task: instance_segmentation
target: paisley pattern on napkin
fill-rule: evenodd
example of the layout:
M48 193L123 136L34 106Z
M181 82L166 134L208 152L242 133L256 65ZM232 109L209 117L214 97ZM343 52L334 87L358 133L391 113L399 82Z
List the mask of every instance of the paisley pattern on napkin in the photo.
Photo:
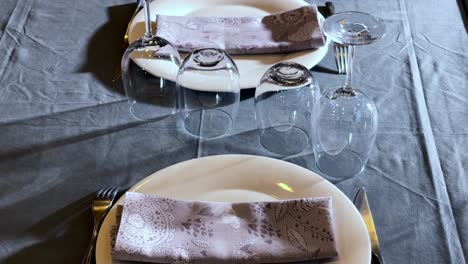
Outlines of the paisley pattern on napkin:
M156 34L168 40L181 51L189 52L194 49L201 48L220 48L231 54L252 54L275 53L291 52L321 47L326 43L320 28L317 13L317 8L314 4L289 11L263 17L207 17L173 16L158 15L156 21Z
M113 255L114 259L160 263L275 263L328 258L337 255L334 236L331 198L315 198L270 202L240 203L218 203L212 202L178 201L151 195L136 193L127 193L117 233Z

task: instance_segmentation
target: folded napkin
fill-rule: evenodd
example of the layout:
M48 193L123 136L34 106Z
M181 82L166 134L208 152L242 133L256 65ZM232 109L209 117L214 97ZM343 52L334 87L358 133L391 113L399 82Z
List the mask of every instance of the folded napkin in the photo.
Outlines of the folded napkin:
M168 40L176 46L178 50L188 52L198 48L220 48L231 54L256 54L292 52L321 47L326 43L319 24L316 5L310 5L296 9L263 17L202 17L158 15L156 21L156 34Z
M337 256L333 225L333 217L330 198L311 198L281 201L246 203L220 203L214 202L180 201L138 193L127 193L124 204L113 252L113 259L158 263L198 263L213 264L236 263L280 263L327 258Z

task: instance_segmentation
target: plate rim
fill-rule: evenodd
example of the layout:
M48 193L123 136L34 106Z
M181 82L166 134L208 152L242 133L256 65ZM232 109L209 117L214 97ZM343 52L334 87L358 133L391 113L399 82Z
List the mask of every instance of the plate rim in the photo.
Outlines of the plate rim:
M96 240L96 247L95 254L96 264L98 264L98 254L100 246L100 237L105 235L101 231L108 217L110 217L110 212L116 210L117 205L122 204L126 193L135 191L138 192L138 188L150 182L161 174L176 167L185 166L190 163L197 162L203 160L227 158L243 160L250 159L259 159L268 160L272 162L280 163L286 166L294 167L295 169L316 177L345 198L343 200L346 204L358 217L358 221L363 228L367 231L364 220L359 212L347 195L342 192L339 188L318 174L308 169L293 163L286 161L264 156L243 154L222 154L216 155L195 158L179 162L166 167L154 172L140 180L125 192L113 205L103 220L100 228L99 229L98 236ZM366 235L366 246L369 252L368 263L371 261L371 249L370 238ZM194 199L191 201L204 201ZM283 198L278 200L284 200ZM334 225L336 225L335 221Z

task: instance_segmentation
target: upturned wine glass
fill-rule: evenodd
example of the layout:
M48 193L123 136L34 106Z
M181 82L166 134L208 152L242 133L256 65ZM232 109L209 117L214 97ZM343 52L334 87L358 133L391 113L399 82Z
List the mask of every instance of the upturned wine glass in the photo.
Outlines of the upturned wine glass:
M358 12L342 12L329 17L323 22L323 29L326 35L335 42L349 46L349 53L347 57L346 74L346 80L343 86L326 91L322 94L318 108L314 116L314 151L316 163L321 172L333 178L340 179L349 178L361 172L364 168L375 140L378 124L378 112L375 104L366 94L352 85L353 65L356 45L367 45L383 37L386 30L385 24L380 20L369 14Z
M308 69L301 65L293 62L282 62L272 66L263 76L255 92L255 115L259 130L260 143L269 151L281 155L293 155L301 152L311 146L312 126L312 119L314 108L318 100L320 93L317 82Z
M194 136L207 139L221 136L227 133L232 127L236 117L239 105L240 95L240 80L237 67L233 60L227 53L220 49L210 48L193 50L184 60L177 76L177 85L179 89L179 105L185 128L189 132Z
M151 0L145 0L144 12L145 16L145 32L144 36L130 44L123 56L121 64L122 70L122 77L130 108L130 112L136 119L143 120L155 120L164 118L177 112L177 99L176 76L181 63L180 55L175 47L168 40L153 35L152 30L149 4Z

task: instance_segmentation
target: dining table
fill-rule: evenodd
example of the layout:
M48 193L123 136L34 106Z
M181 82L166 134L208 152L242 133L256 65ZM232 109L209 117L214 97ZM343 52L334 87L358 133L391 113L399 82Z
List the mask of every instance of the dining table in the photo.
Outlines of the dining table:
M271 157L293 163L318 173L312 149L290 156L279 156L264 149L259 141L254 112L254 88L242 90L238 115L229 134L213 139L195 138L186 132L177 115L156 121L139 121L131 116L121 80L114 74L122 55L122 39L135 6L135 0L54 0L1 0L0 5L0 263L80 263L86 250L93 226L91 204L97 190L112 185L125 190L154 172L186 160L221 154L247 154ZM388 29L384 38L371 45L358 47L354 68L354 85L370 96L377 106L379 117L377 137L368 162L363 172L354 177L332 183L351 199L360 187L365 187L379 237L382 254L387 264L446 263L458 264L467 263L468 256L468 3L463 0L393 0L379 1L335 0L336 12L354 10L373 14L385 22ZM323 91L343 84L345 77L337 72L331 46L324 59L310 70ZM322 7L324 0L310 1Z

